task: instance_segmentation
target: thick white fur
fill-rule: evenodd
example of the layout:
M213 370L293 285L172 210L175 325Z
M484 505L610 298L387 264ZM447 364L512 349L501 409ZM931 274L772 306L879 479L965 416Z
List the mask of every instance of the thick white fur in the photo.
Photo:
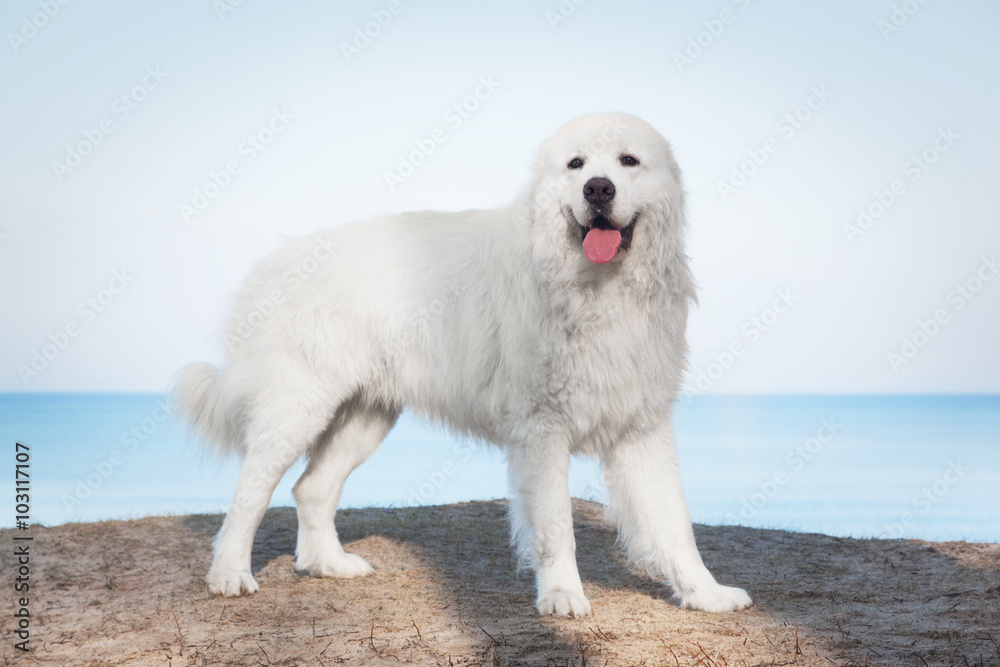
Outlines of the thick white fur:
M205 438L245 456L235 499L217 539L207 580L211 593L234 595L258 590L250 569L253 536L277 482L293 462L306 453L309 464L295 488L299 519L296 567L316 575L353 577L373 571L363 559L343 551L332 523L342 485L350 472L372 454L405 407L463 433L495 443L506 451L512 493L512 539L522 562L535 570L539 613L583 616L590 612L577 569L567 477L571 454L594 455L603 462L611 510L630 558L653 575L670 581L684 608L720 612L741 609L752 603L746 591L719 585L704 565L696 548L676 462L670 414L685 364L687 308L695 293L683 248L684 199L678 167L665 140L645 122L626 114L586 115L568 124L541 147L529 193L508 208L450 213L428 212L399 215L334 228L290 243L256 270L243 291L234 315L224 371L200 363L187 368L177 388L180 404ZM618 227L636 220L631 245L608 264L592 264L582 252L580 224L592 214L581 188L592 177L610 178L617 190L609 216ZM639 166L623 166L623 153L639 159ZM575 156L585 161L581 169L566 168Z

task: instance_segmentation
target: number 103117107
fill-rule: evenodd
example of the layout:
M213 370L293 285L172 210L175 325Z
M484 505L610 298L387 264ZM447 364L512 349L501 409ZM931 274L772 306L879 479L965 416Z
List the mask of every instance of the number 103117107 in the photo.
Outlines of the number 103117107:
M15 444L15 516L17 527L22 530L27 529L30 516L30 449L28 445L19 442Z

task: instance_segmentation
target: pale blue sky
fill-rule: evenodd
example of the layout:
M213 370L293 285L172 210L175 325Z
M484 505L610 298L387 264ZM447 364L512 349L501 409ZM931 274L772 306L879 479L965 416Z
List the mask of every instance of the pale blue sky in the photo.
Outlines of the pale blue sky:
M693 377L702 371L708 392L1000 392L1000 279L989 281L962 308L950 289L991 270L981 260L1000 253L1000 206L996 196L1000 147L1000 7L986 1L928 2L886 39L877 25L893 13L893 1L634 3L588 0L552 29L545 15L560 3L407 2L362 52L347 62L339 47L389 2L331 3L246 0L220 20L212 1L69 3L34 33L23 23L41 10L39 3L17 0L0 7L0 306L0 391L163 391L177 368L194 359L218 360L227 304L251 266L284 238L389 211L497 206L524 189L537 145L561 123L589 111L624 110L646 118L673 142L689 194L689 248L701 298L689 324ZM394 192L383 175L436 127L445 128L447 140ZM186 225L179 211L231 159L242 169L204 211ZM844 228L898 178L906 190L864 234L850 242ZM37 376L22 382L17 369L70 323L79 331ZM749 154L767 145L778 150L725 202L717 188ZM114 129L60 182L52 165L104 121ZM679 71L674 55L727 8L733 18L694 61ZM940 309L946 321L908 363L893 368L889 357ZM475 91L481 76L500 84L457 128L442 115ZM133 278L92 321L78 305L100 293L123 267ZM904 164L949 129L948 149L914 181ZM276 108L294 116L252 160L242 143L270 123ZM831 93L791 135L775 126L821 88ZM752 318L767 318L780 289L792 293L793 303L764 332ZM744 352L723 371L713 359L736 342ZM148 86L126 118L120 101L145 79Z

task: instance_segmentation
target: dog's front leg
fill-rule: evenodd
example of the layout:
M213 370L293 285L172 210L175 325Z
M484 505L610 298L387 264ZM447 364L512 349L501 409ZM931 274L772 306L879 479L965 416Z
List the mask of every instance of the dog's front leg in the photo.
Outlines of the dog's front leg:
M644 437L637 437L616 445L602 456L606 484L609 489L611 514L618 525L622 540L631 559L654 576L667 577L671 582L683 608L715 612L733 611L749 606L752 600L744 590L718 584L703 562L697 549L678 470L673 433L669 423Z
M570 453L568 443L557 440L508 447L507 453L509 478L513 497L510 514L513 544L517 548L520 566L530 566L535 571L537 592L536 609L542 614L585 616L590 614L590 605L584 593L576 562L571 505L568 484Z

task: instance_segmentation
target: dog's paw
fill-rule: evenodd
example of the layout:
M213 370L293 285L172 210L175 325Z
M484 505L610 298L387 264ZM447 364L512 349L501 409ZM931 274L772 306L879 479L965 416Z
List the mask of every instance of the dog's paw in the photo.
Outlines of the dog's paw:
M322 562L310 564L296 565L296 569L303 571L309 571L312 576L320 577L347 578L366 576L374 573L374 569L367 562L364 558L353 554L344 553L335 557L324 558Z
M210 593L229 597L238 596L244 593L251 594L255 593L259 588L249 569L244 570L230 569L212 566L209 571L206 580Z
M537 611L542 615L549 615L583 617L591 615L591 607L589 602L582 591L578 592L571 592L561 589L554 589L539 595L536 605Z
M681 608L695 610L717 613L736 611L750 606L752 601L748 593L744 589L713 584L712 585L699 587L692 592L682 597Z

